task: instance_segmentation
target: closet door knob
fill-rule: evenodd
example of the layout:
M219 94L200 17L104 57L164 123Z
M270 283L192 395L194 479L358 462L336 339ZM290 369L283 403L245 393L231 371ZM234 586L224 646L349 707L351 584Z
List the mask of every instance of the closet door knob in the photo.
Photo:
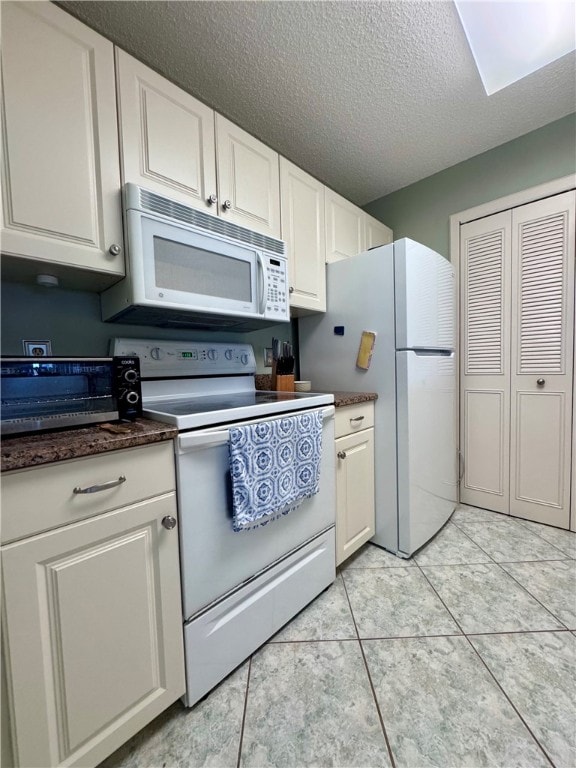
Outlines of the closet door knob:
M340 451L337 453L337 457L342 460L346 458L347 455L345 451Z
M539 378L536 382L539 387L543 387L545 384L545 379L543 378Z
M112 244L109 248L109 254L113 256L119 256L122 250L121 246L117 244Z
M172 530L176 527L177 523L176 519L172 516L167 515L163 518L161 522L164 528L168 530Z

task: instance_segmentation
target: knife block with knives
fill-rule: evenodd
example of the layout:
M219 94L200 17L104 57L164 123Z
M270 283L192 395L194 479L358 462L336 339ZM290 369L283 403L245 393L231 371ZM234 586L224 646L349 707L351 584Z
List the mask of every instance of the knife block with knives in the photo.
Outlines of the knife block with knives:
M292 350L292 345L288 342L281 342L273 337L272 341L273 357L272 365L271 386L272 390L293 392L295 379L294 372L294 358Z

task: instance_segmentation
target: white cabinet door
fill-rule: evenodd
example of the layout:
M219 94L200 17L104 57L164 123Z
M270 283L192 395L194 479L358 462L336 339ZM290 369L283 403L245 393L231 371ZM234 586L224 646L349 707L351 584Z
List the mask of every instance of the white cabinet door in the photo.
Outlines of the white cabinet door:
M336 452L336 497L337 501L336 522L336 565L340 564L374 535L375 521L374 476L374 429L370 428L335 440Z
M393 231L381 222L368 214L365 214L365 248L368 249L382 245L390 244L393 240Z
M567 529L570 525L570 488L573 470L573 437L571 432L573 399L575 192L564 193L464 225L461 230L461 449L464 455L465 468L460 501Z
M460 500L464 503L505 513L509 513L509 490L510 330L509 300L510 286L510 254L511 244L509 211L461 226L460 309L460 374L461 387L460 408L460 449L463 455L464 471L460 491Z
M16 763L23 766L96 765L185 692L177 530L168 530L161 524L165 515L176 516L174 493L168 494L10 544L2 549L5 623L3 628L12 706L12 736Z
M286 241L289 264L290 306L292 310L304 310L322 312L326 311L325 235L324 185L281 156L280 167L282 239Z
M570 526L570 508L572 393L574 327L575 192L570 192L515 209L512 213L512 310L511 393L511 482L510 511L513 515L565 528Z
M2 165L3 204L2 209L2 251L12 257L35 260L39 265L37 272L46 271L51 264L92 271L95 287L101 287L120 278L124 273L121 208L113 50L111 43L51 3L5 2L2 6L2 73L3 83L2 136L4 161ZM108 279L98 279L97 273L109 273Z
M116 54L121 146L122 174L123 182L131 182L191 206L217 214L217 203L211 201L211 196L216 196L214 114L212 110L172 83L118 48Z
M347 200L326 187L325 193L326 215L326 261L329 263L356 255L365 250L365 212Z
M277 153L251 135L220 115L216 113L216 133L218 204L219 215L235 223L278 238L280 237L280 208L279 157Z

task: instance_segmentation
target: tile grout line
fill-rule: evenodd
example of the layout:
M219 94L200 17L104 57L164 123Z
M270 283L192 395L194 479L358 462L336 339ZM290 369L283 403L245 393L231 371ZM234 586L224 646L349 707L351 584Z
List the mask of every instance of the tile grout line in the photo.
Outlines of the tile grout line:
M489 558L491 562L496 562L490 554L484 550L482 546L477 543L469 534L456 523L454 523L463 534Z
M506 519L501 521L486 521L475 523L472 521L468 521L475 525L483 525L488 524L516 522L526 531L532 533L549 546L557 550L564 557L553 560L547 559L547 560L553 561L561 559L574 559L571 555L567 553L555 544L547 540L536 531L522 524L523 520L524 519L506 516ZM482 548L456 521L452 521L470 540L490 557L489 553L485 552ZM547 526L555 530L564 531L568 533L572 533L569 530ZM533 562L531 561L510 561L513 562ZM527 522L534 522L532 521L524 521Z
M253 655L251 655L249 660L245 694L243 712L242 717L237 761L237 768L240 768L244 733L247 711L248 697L251 674L251 671Z
M371 691L383 734L390 762L392 768L396 768L396 764L380 707L378 701L362 643L359 633L357 624L345 582L344 576L342 574L342 580L353 623L357 636L357 641L359 646L369 683Z
M558 617L542 602L534 595L530 592L528 588L515 578L513 574L509 573L500 563L496 563L501 569L507 575L543 608L549 613L552 618L559 622L566 630L569 630L565 623ZM534 561L537 562L560 562L558 561ZM533 561L517 561L520 562L535 562ZM553 629L547 631L554 631Z
M567 558L548 560L529 560L507 561L497 561L487 552L463 529L459 528L463 533L491 559L493 563L497 565L507 575L520 587L542 607L557 621L568 630L566 624L549 609L519 581L503 567L504 564L527 563L560 562L566 562ZM563 552L535 533L536 536L550 546L556 549L563 554ZM529 527L521 526L526 530L530 532ZM555 631L553 630L541 630L544 631Z
M546 751L543 746L508 695L505 690L496 677L472 642L468 635L464 635L467 641L497 686L510 704L513 709L530 734L541 751L552 767L552 768L556 768L556 766Z
M494 682L514 711L552 767L556 767L531 729L517 708L471 641L469 636L465 632L442 598L420 566L417 565L426 580L453 620L462 632L462 635L476 654ZM500 634L508 634L506 633L497 633Z
M546 538L540 535L539 531L534 529L529 526L524 525L524 521L525 522L535 523L539 525L547 525L545 524L537 523L537 521L530 521L523 518L516 518L514 517L510 519L517 521L524 529L529 531L533 533L544 541L551 546L555 547L557 549L561 552L565 552L560 547L546 539ZM576 533L567 529L561 528L554 526L545 526L554 530L561 531L568 533L573 533L576 537ZM569 554L566 554L567 557L573 559Z

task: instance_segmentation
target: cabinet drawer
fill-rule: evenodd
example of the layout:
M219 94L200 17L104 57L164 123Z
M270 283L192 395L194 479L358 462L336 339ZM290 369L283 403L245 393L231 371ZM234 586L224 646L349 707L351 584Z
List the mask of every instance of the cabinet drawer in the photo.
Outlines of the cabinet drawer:
M175 474L172 440L161 443L129 449L3 474L1 494L2 506L2 544L112 510L175 489ZM75 488L83 489L116 481L125 476L125 481L100 491L82 494L73 492Z
M335 415L335 437L337 438L374 426L374 406L373 402L367 402L354 405L337 408Z

